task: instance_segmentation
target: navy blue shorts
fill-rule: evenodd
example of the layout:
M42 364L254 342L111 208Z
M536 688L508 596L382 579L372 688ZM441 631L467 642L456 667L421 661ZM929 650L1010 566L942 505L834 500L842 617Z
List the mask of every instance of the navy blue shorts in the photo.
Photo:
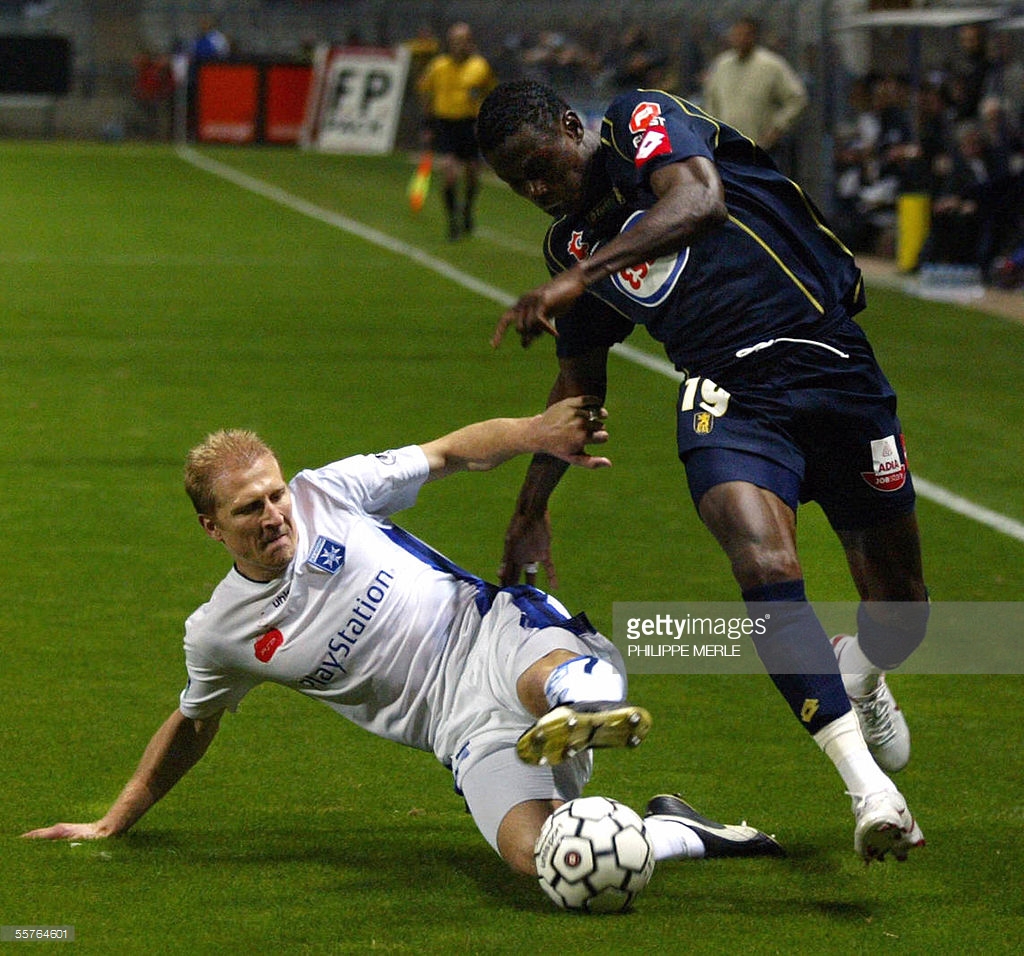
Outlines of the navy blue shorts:
M678 448L695 505L712 486L727 481L747 481L771 491L795 510L800 502L817 501L836 530L861 530L912 513L916 497L907 464L901 425L896 413L896 397L859 325L850 320L816 343L778 342L730 365L712 381L693 374L680 386L677 427Z

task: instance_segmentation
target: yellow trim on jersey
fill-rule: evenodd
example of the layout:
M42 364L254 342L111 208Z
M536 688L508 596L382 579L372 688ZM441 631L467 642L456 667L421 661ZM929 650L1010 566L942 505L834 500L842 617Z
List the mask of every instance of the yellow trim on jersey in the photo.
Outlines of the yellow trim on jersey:
M754 240L776 263L811 303L820 314L825 315L825 309L793 272L785 264L766 242L761 239L757 234L730 213L729 220Z
M729 220L742 230L761 246L812 304L821 315L825 313L824 307L765 241L760 236L730 213ZM853 254L836 234L820 219L802 187L791 178L783 176L796 192L805 209L818 231L825 235L845 254L853 258ZM715 147L717 147L721 123L698 106L675 95L657 90L638 90L637 93L655 92L665 96L674 102L685 114L705 120L713 126L715 131ZM632 158L623 153L617 147L613 139L604 132L606 126L611 126L610 121L605 117L602 123L601 143L612 149L625 161L632 162ZM737 131L752 147L756 149L756 141ZM858 280L858 288L862 281Z

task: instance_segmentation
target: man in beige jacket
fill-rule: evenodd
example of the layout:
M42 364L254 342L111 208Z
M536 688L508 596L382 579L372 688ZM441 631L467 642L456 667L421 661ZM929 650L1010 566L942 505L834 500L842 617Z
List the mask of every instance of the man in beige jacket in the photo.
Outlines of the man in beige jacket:
M808 104L808 96L803 81L782 57L758 44L759 24L755 19L744 17L734 22L729 32L730 49L718 55L711 64L705 81L704 107L714 117L736 128L755 141L778 160L774 152L784 136L789 133Z

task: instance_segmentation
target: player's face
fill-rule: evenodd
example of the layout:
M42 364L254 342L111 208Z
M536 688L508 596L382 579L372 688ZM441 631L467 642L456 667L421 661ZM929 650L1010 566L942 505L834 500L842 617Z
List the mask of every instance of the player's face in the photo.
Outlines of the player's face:
M584 143L584 131L577 115L569 111L556 131L525 128L512 136L486 157L494 172L516 192L553 217L557 218L580 209L584 198L584 186L588 155Z
M252 465L229 468L214 483L216 510L213 516L201 515L199 520L210 536L223 543L234 559L237 569L247 577L259 581L269 581L281 576L294 556L297 545L297 536L292 518L292 499L278 463L273 456L265 456Z

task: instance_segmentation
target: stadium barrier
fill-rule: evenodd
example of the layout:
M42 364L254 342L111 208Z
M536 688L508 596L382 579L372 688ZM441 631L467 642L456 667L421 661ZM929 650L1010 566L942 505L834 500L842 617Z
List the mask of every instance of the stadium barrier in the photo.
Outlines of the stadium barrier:
M288 62L230 62L201 63L196 67L194 80L193 121L196 139L201 142L245 144L295 144L299 141L313 70L307 65Z

